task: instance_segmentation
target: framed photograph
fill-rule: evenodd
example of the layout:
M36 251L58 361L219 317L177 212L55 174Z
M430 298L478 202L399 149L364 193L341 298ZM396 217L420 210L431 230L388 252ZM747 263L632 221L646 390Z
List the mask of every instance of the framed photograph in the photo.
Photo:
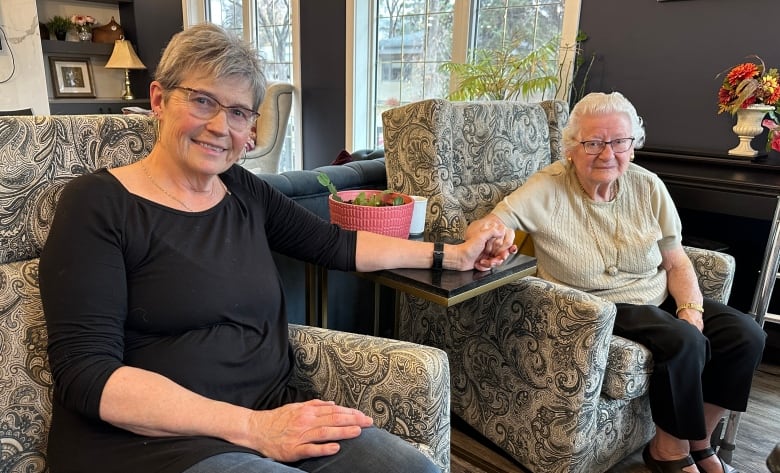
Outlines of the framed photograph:
M55 98L90 97L96 97L90 59L73 57L68 58L60 57L49 57L53 93Z

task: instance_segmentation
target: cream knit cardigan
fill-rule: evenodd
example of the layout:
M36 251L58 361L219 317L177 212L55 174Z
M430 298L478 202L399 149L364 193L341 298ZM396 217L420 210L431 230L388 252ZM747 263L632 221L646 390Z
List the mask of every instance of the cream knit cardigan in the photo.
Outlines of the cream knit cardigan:
M661 249L670 249L681 245L681 222L673 202L665 186L656 175L632 163L619 179L619 187L615 200L608 202L594 202L581 189L572 166L564 161L557 161L531 176L526 183L501 201L492 212L508 226L528 232L533 239L538 266L538 277L594 294L613 302L659 305L667 297L667 283L666 272L661 266ZM611 276L605 269L615 264L619 272Z

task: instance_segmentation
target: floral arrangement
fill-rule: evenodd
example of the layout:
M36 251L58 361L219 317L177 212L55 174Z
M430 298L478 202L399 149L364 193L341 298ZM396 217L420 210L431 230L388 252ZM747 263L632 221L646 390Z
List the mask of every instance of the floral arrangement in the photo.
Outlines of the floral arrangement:
M84 27L89 31L96 21L94 17L87 15L72 15L69 20L77 27Z
M762 59L758 55L747 56L757 61L743 63L719 74L716 78L726 73L718 94L718 114L727 111L733 115L741 108L745 108L754 104L760 104L774 106L780 101L780 88L778 70L774 68L767 69Z

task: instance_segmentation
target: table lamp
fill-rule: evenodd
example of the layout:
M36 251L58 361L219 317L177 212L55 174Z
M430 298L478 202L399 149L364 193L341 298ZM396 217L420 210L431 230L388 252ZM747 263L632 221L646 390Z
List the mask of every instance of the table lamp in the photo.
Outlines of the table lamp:
M112 54L104 68L110 68L125 69L125 73L124 92L121 98L125 100L132 100L134 97L130 87L129 69L146 69L146 67L138 57L135 52L131 43L122 38L115 41Z

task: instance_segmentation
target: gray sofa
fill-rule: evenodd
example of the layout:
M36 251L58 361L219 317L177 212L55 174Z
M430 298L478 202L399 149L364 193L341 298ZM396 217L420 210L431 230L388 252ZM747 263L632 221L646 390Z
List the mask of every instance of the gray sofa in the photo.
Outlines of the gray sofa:
M51 412L52 380L46 357L47 337L37 282L38 256L45 241L58 196L64 184L75 176L100 168L122 165L145 156L151 149L154 138L154 128L151 118L135 115L61 116L0 117L0 294L0 472L47 472L46 449ZM450 428L449 369L446 354L440 350L410 343L293 324L289 324L290 342L296 362L294 382L317 393L322 397L359 409L373 417L376 425L401 436L433 459L443 472L449 471ZM290 194L293 198L322 215L324 194L315 183L317 172L301 172L262 176ZM384 181L384 167L381 161L367 161L325 169L337 184L346 187L372 186ZM283 283L299 276L295 267L281 265ZM303 298L297 287L284 288L291 303ZM292 314L292 322L302 322L302 312Z

